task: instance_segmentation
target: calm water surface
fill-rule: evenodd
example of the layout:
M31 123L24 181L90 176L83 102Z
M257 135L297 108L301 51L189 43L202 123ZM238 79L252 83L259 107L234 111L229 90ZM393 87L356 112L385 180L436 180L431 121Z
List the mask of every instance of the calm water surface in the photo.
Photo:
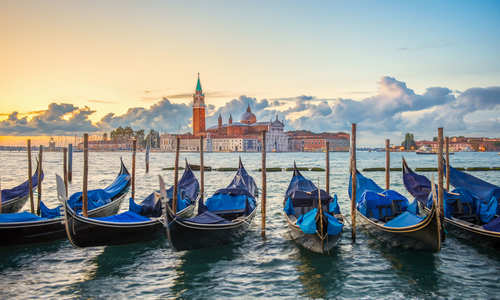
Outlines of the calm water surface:
M301 249L290 240L282 213L282 200L292 172L267 173L268 204L267 239L263 240L260 235L260 213L256 218L246 237L238 243L222 247L193 251L173 252L165 239L143 244L75 249L66 241L40 245L0 248L0 298L121 298L130 297L153 298L254 298L274 297L295 298L446 298L500 298L500 253L449 236L439 254L388 249L360 231L355 245L350 241L350 225L346 226L340 244L330 256L316 255ZM141 199L158 187L156 175L161 174L169 185L173 180L173 171L161 171L165 167L173 166L174 155L170 153L151 153L151 173L144 175L144 153L138 153L136 195ZM130 169L131 157L130 153L90 153L89 188L103 187L112 181L119 169L120 155ZM348 174L348 153L331 153L331 191L338 194L342 213L349 215L349 203L347 194ZM2 187L11 187L24 180L27 173L26 152L0 152ZM45 153L44 164L43 200L51 207L57 205L55 187L55 173L62 174L62 153ZM268 153L267 167L290 167L295 159L299 166L324 167L324 153ZM451 158L453 166L500 166L500 156L495 153L458 153ZM205 164L214 167L237 167L238 153L211 153L205 155ZM229 183L233 172L205 172L205 191L209 194ZM358 152L358 168L384 167L384 153ZM240 154L246 167L260 186L260 154ZM411 167L436 167L436 156L420 156L406 152L405 157ZM75 153L73 181L69 192L81 191L82 153ZM391 172L391 187L409 197L402 183L401 172ZM474 172L477 176L500 186L500 172ZM305 176L325 187L324 172L304 172ZM384 172L371 172L366 174L384 186ZM191 163L199 164L199 154L181 153L181 159L187 158ZM401 167L401 153L392 153L391 167ZM121 209L127 211L128 205L124 202Z

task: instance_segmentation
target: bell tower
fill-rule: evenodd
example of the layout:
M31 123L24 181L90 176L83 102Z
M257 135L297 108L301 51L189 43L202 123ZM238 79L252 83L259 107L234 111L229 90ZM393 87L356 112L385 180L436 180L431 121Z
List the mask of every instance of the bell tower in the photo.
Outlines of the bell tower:
M205 126L205 107L204 96L201 85L200 80L199 72L196 87L195 94L193 94L193 135L198 136L204 134L206 129Z

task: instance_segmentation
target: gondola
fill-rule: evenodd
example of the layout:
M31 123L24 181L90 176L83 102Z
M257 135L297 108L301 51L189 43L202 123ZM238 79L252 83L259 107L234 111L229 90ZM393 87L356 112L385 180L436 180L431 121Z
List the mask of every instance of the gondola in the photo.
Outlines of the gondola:
M158 192L153 192L139 204L135 203L133 198L129 198L129 210L119 214L106 217L85 217L80 214L76 214L70 206L65 206L65 220L67 236L72 244L77 247L86 247L110 245L117 245L148 241L161 237L164 227L164 216L162 213L162 199ZM199 194L199 183L186 162L186 167L183 175L179 183L177 215L182 218L186 218L191 217ZM64 184L58 176L58 184L62 186L62 190L60 198L64 196ZM173 192L173 187L166 192L166 198L172 199ZM164 189L161 182L160 184L160 191Z
M341 235L344 224L343 216L340 213L337 196L331 197L325 190L320 190L309 180L304 177L297 168L294 161L293 175L284 198L284 213L292 239L301 246L313 252L322 254L329 253L337 243ZM321 198L321 210L319 204Z
M226 188L217 190L213 195L204 201L201 197L198 202L198 211L196 216L189 218L183 218L177 215L168 207L166 211L166 233L170 244L176 251L195 249L218 246L230 243L238 239L246 232L252 221L256 213L258 192L254 179L247 173L240 159L239 163L239 167L236 174L231 182Z
M40 202L41 216L26 212L7 214L0 214L0 246L7 246L21 244L47 242L65 238L66 236L65 229L61 212L62 205L52 209L48 208L43 202ZM98 217L103 217L115 214L119 211L120 205L127 192L130 185L130 174L121 161L121 168L119 173L113 183L104 189L93 190L89 191L89 209L89 216ZM71 196L69 203L74 209L81 210L81 192Z
M393 247L400 247L409 249L420 250L439 251L441 247L442 237L442 227L437 206L435 199L430 213L426 216L419 216L418 205L416 200L411 203L402 195L392 190L384 190L380 187L372 180L364 176L356 169L356 222L370 234L385 243ZM349 181L349 197L352 198L351 192L352 180L352 176Z
M1 196L2 205L0 213L14 213L19 211L26 203L29 197L29 181L26 181L21 184L17 186L10 189L5 189L1 191ZM36 190L38 183L38 163L37 168L34 173L32 177L32 189ZM42 169L41 175L41 179L43 182L44 174Z
M476 242L476 244L487 245L500 248L500 219L499 215L500 209L498 202L500 199L500 188L496 186L471 175L460 171L450 166L450 184L456 188L453 191L444 193L444 200L445 212L444 221L447 231L460 238ZM425 176L417 174L409 167L403 158L403 178L404 184L409 193L413 195L420 203L424 210L429 211L428 202L433 198L429 196L432 184Z

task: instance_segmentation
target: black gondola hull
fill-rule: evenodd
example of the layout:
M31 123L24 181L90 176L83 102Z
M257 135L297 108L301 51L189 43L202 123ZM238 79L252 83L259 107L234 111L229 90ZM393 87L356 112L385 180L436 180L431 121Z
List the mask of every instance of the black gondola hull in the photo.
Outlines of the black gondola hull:
M181 219L171 220L175 219L171 216L169 217L170 223L167 235L171 246L177 251L190 250L213 247L223 245L229 244L240 239L248 229L256 213L256 208L245 219L234 222L231 224L200 224L188 222Z
M66 228L69 240L74 245L78 247L104 246L109 245L118 245L132 243L149 241L160 237L164 225L158 220L153 220L149 222L131 223L119 223L101 222L75 215L73 211L68 211L66 220L67 224Z
M53 241L66 238L66 230L61 218L30 222L8 223L0 223L0 246L9 246L19 244L24 244L50 242ZM125 197L126 191L110 203L106 205L93 210L89 211L89 215L95 217L100 217L109 216L115 214L119 211L121 202Z
M360 228L383 243L391 247L399 247L407 249L432 251L435 252L439 251L441 247L442 235L442 227L438 221L434 209L431 216L427 216L425 220L416 225L402 228L396 228L386 227L369 219L357 210L357 222Z
M479 245L484 246L500 249L500 232L495 232L486 230L480 226L473 225L473 224L456 219L444 218L444 222L446 227L447 232L458 238L458 239ZM424 208L424 210L427 214L431 211L427 208Z
M144 242L157 239L163 237L164 224L158 219L154 219L148 222L126 223L110 222L106 222L85 218L79 215L75 215L73 210L68 209L66 216L66 233L70 241L74 246L79 247L108 246ZM194 204L180 212L183 216L188 217L192 215L194 208Z

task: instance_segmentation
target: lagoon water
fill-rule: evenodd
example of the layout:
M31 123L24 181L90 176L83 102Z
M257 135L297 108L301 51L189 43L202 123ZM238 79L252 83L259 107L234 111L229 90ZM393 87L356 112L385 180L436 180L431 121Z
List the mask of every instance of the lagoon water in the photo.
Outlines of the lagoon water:
M165 239L143 244L76 249L66 240L48 244L12 247L0 247L0 299L29 298L196 298L265 298L272 297L295 298L466 298L500 298L500 255L497 251L448 236L439 254L387 248L361 231L354 245L350 239L350 224L346 226L339 245L330 256L316 255L301 249L290 240L282 213L283 194L291 177L291 172L269 172L267 176L267 239L260 238L260 212L245 238L235 244L202 250L178 252L172 250ZM163 171L162 168L173 166L174 153L151 153L151 172L146 175L144 171L144 153L137 153L137 200L142 199L158 186L157 174L161 174L169 185L173 180L173 171ZM119 169L120 155L130 170L131 153L99 153L89 154L89 189L103 187L112 182ZM330 190L338 194L342 213L348 217L350 206L347 193L349 153L331 153L331 165ZM12 187L25 180L27 172L26 152L0 152L1 176L2 188ZM44 165L43 200L51 207L57 205L55 186L55 173L62 174L62 153L44 153ZM298 166L324 167L324 153L268 153L267 167L291 167L294 159ZM500 166L500 156L495 153L457 153L450 158L453 166ZM206 153L205 165L213 167L237 167L239 153ZM234 172L205 172L205 190L208 195L228 184ZM385 154L374 152L358 152L358 168L384 167ZM254 171L260 167L261 155L257 153L243 153L240 157L260 187L261 179L260 172ZM410 167L436 167L436 156L404 153ZM74 153L73 182L69 188L71 193L81 191L82 153ZM402 183L401 172L391 172L391 187L409 197ZM500 186L500 172L473 172L477 176ZM325 187L324 172L302 172L305 176ZM181 153L181 166L186 157L192 164L199 164L199 155L195 153ZM365 173L383 187L384 172ZM391 167L401 167L401 153L391 153ZM124 200L121 209L128 210L128 203Z

